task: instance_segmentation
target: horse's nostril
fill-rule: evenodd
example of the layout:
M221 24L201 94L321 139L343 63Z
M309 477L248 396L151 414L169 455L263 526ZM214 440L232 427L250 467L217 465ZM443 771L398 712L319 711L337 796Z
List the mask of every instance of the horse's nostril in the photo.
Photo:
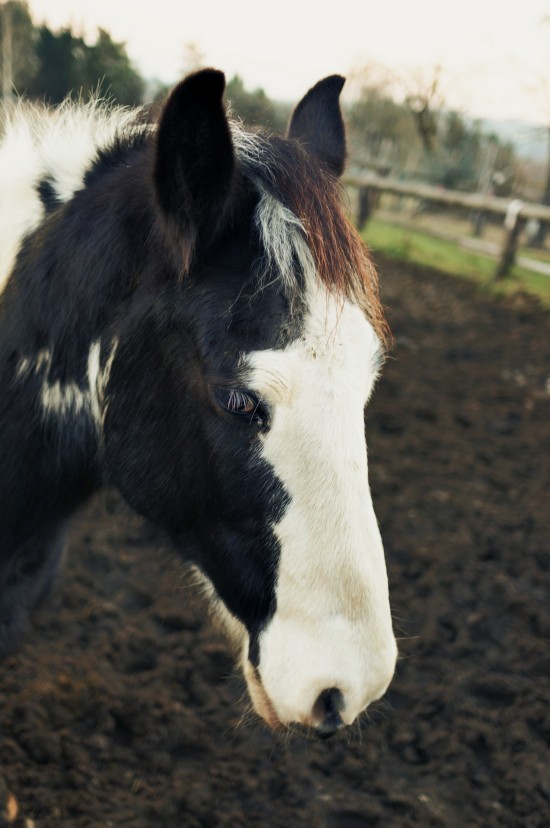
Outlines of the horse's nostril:
M322 691L315 702L313 709L314 718L323 720L325 717L340 713L345 708L344 700L342 692L337 688L333 687Z
M341 691L337 688L331 688L322 691L314 705L313 710L313 716L315 720L320 722L315 728L315 732L317 736L323 739L329 738L342 729L345 725L341 717L340 713L344 708L344 699Z

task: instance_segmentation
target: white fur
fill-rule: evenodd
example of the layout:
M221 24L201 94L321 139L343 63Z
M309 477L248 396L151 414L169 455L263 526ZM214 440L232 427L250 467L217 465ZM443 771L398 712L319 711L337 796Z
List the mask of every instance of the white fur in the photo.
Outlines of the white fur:
M91 403L91 395L89 389L82 389L74 382L62 383L58 380L51 382L49 376L53 355L49 349L42 349L34 358L22 357L19 361L16 371L17 379L24 381L31 374L42 375L42 382L39 393L39 401L43 416L56 415L60 417L65 417L70 414L77 414L84 410L89 411Z
M309 308L303 337L282 350L254 352L247 360L249 368L248 384L269 403L273 412L271 427L262 440L261 457L270 463L291 499L281 521L274 528L281 551L276 593L276 613L260 637L260 674L263 687L281 723L297 721L315 725L312 710L321 691L335 687L341 690L346 705L341 717L350 724L363 708L384 693L394 672L397 649L392 629L383 549L369 491L363 412L380 366L380 346L373 329L356 305L329 295L324 288L309 286Z
M9 279L22 239L39 225L44 216L44 209L36 189L41 180L48 177L60 201L67 201L82 187L84 176L96 157L98 149L111 143L116 135L127 134L135 128L135 111L108 107L93 101L86 105L67 102L56 109L49 109L24 103L18 104L8 116L0 151L0 296Z
M88 375L92 397L92 412L101 435L103 432L103 427L108 405L108 399L106 391L119 340L116 336L110 343L110 349L103 370L100 370L99 359L99 343L94 343L90 352L89 367ZM95 353L97 348L97 366Z
M310 252L305 242L305 231L301 222L290 210L266 191L260 187L261 196L256 212L256 223L260 231L265 251L264 268L270 272L276 273L276 278L280 280L285 287L294 287L296 280L296 256L304 273L312 273L314 269L314 263Z
M90 396L88 392L83 390L75 383L65 383L63 384L59 381L52 383L45 381L42 386L40 396L40 400L44 414L53 414L59 417L65 417L70 414L77 414L84 410L89 410L90 404Z
M118 343L116 336L109 345L108 357L102 370L101 367L101 344L99 340L94 341L90 347L88 356L87 371L88 386L87 393L89 403L88 407L96 429L101 432L106 406L106 388L109 378Z
M41 349L33 359L26 357L22 357L17 365L16 374L17 378L23 378L31 372L38 373L44 366L48 370L51 363L51 352L47 349Z
M99 341L94 341L90 348L88 358L88 385L90 390L91 402L91 409L95 422L99 422L101 417L100 402L100 387L101 383L100 376L100 353L101 347Z
M42 382L39 393L39 402L43 416L56 416L63 418L84 412L90 417L96 428L100 431L105 403L105 391L118 342L115 338L110 348L110 354L102 371L100 364L101 346L99 341L94 341L89 349L87 365L87 387L81 388L74 382L62 383L58 380L51 382L49 378L53 355L49 349L42 349L34 358L26 357L20 358L16 371L17 380L23 381L31 374L42 375Z

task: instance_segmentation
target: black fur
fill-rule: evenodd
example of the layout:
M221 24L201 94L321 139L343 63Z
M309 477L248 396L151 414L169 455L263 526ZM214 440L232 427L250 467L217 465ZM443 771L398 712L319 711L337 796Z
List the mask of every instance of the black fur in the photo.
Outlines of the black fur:
M211 244L217 232L223 225L231 191L235 162L229 128L222 100L225 84L223 73L215 70L204 70L190 76L174 89L168 100L159 127L156 144L155 179L158 201L169 226L176 231L178 244L183 239L191 249L197 243Z
M56 192L54 184L50 177L46 176L37 184L37 189L40 199L47 213L54 210L63 203Z
M257 276L263 253L253 214L259 197L246 165L237 165L222 101L224 82L221 73L206 69L182 82L169 97L156 134L145 126L100 153L85 175L83 187L62 207L50 178L39 182L38 192L46 210L44 221L24 242L0 305L0 656L12 649L34 605L47 592L57 570L67 519L94 491L107 484L116 486L134 509L165 529L180 552L208 576L225 605L249 630L252 660L259 632L275 610L275 581L280 549L271 527L283 514L288 498L272 468L256 460L259 424L223 411L216 401L215 388L243 386L239 366L243 352L284 346L302 333L302 308L295 296L286 295L275 273L259 291ZM101 424L94 418L89 401L88 356L93 343L100 342L102 371L113 352ZM45 387L57 384L79 392L86 403L61 412L44 409L41 399ZM294 162L299 177L301 155L279 140L264 154L274 165L267 177L276 191L276 158L287 176ZM335 81L322 94L332 100ZM336 153L324 159L334 168Z
M297 106L291 118L289 129L289 137L299 140L303 145L325 163L334 175L339 176L343 173L346 156L346 147L345 130L339 103L339 96L346 80L342 76L334 75L319 82L311 89Z

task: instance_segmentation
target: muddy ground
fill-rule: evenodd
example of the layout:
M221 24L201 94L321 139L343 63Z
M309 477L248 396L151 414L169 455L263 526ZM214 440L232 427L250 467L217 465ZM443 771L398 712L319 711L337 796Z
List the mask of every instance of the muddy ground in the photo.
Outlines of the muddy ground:
M0 795L16 826L32 819L37 828L193 828L200 826L311 826L315 828L513 826L532 828L550 825L550 563L547 529L549 511L550 375L550 318L527 299L499 301L476 292L467 284L407 266L380 261L384 296L397 345L369 410L367 423L373 495L385 542L393 606L403 656L387 700L346 740L319 744L276 738L246 716L243 688L221 636L213 630L194 590L171 555L161 551L158 537L111 494L97 499L76 521L60 586L46 607L40 610L21 651L0 666Z

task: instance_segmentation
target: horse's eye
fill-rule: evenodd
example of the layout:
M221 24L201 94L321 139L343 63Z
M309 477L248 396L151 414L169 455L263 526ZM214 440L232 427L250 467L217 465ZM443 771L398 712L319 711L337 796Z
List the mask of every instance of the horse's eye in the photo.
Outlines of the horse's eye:
M229 413L248 417L252 421L263 422L264 418L264 413L260 402L257 397L250 392L236 389L222 388L216 388L214 394L216 403L222 408Z

